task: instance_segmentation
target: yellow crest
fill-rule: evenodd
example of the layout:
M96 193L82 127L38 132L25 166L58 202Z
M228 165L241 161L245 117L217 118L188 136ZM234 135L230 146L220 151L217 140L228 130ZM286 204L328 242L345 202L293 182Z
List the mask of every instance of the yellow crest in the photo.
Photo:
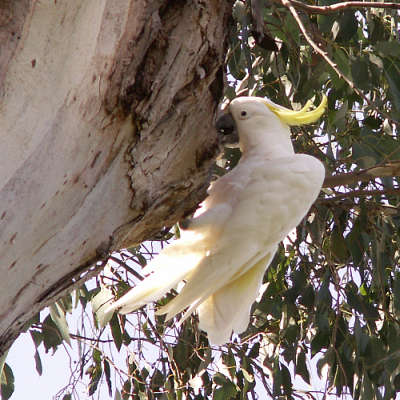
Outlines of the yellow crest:
M302 109L298 111L291 110L284 107L276 104L268 100L264 100L265 105L285 123L292 126L299 125L309 124L314 122L318 120L324 112L327 104L327 98L324 94L320 105L313 110L309 111L310 108L313 104L311 100L307 101L306 105Z

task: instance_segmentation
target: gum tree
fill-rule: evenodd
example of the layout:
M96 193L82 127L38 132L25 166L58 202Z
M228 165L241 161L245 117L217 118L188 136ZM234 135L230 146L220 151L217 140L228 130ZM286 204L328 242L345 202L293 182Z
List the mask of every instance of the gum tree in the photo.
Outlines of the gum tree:
M86 372L89 394L95 394L103 386L117 398L216 398L327 398L331 395L357 399L393 399L400 390L399 329L400 298L399 241L399 219L398 215L400 156L398 129L400 114L400 83L399 4L393 3L319 1L313 4L292 0L275 0L268 2L253 0L224 5L233 13L231 19L220 16L218 27L230 37L225 63L224 98L229 99L242 94L268 97L276 103L295 108L323 92L328 95L329 109L319 125L292 129L296 151L312 154L325 162L327 177L319 198L297 230L284 242L265 276L263 290L253 308L248 330L224 347L211 349L204 333L198 330L195 316L181 325L154 316L153 307L142 309L127 317L115 315L105 328L100 327L90 313L82 313L83 326L93 325L93 336L68 329L63 315L76 307L90 311L113 295L120 295L142 278L141 268L178 229L170 229L184 212L181 198L171 198L169 192L155 203L161 210L167 201L169 211L159 215L143 200L142 207L165 227L155 240L112 254L103 273L96 279L97 287L82 286L53 305L48 316L34 319L30 331L40 356L41 348L56 349L66 340L79 343L77 376L82 371ZM129 162L155 162L154 171L176 173L182 154L174 153L174 164L162 164L158 159L168 153L168 138L149 160L144 143ZM134 116L137 147L144 139L141 132L152 125L157 138L170 114L166 113L158 124L150 125L159 114L149 114L146 122ZM233 167L240 156L238 149L226 149L211 171L214 178ZM172 191L177 190L141 168L142 183ZM143 93L142 79L122 99L131 107ZM143 217L134 216L132 220L141 234L140 239L150 238L156 229L148 229ZM137 186L140 198L153 198L147 187ZM11 371L7 365L3 374L4 382L11 382ZM61 396L74 396L74 388L69 386ZM190 197L189 212L201 196ZM190 141L191 156L198 151L197 144ZM197 78L202 77L204 64L196 67ZM210 129L212 117L207 113L207 133ZM212 159L215 151L209 151L203 159ZM117 363L118 352L127 362ZM205 3L195 2L192 7L205 7ZM187 175L178 183L186 187ZM179 9L188 3L174 2ZM172 291L160 304L175 295ZM120 107L126 112L126 104L123 100ZM116 346L110 351L108 340ZM188 48L194 45L185 37ZM128 246L128 240L118 244ZM3 390L11 388L4 383Z

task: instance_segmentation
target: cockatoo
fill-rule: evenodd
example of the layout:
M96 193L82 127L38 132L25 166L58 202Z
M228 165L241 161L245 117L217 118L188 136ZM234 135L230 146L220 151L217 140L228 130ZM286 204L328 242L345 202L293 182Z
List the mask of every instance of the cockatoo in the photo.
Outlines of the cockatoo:
M300 111L290 110L259 97L240 97L233 100L228 107L229 112L217 122L217 129L231 134L233 128L237 130L242 155L237 167L210 185L207 197L189 223L183 224L186 229L181 230L181 237L166 248L145 267L144 272L148 277L111 305L104 312L118 311L124 314L131 312L162 297L179 283L185 280L185 285L176 297L158 310L156 314L167 314L167 320L184 311L183 320L196 310L199 318L199 327L207 333L211 344L220 345L229 341L232 332L241 333L247 328L250 317L250 309L258 294L264 274L281 242L291 230L299 224L319 194L325 175L323 164L316 158L303 154L295 154L290 137L289 125L301 125L315 122L323 114L327 101L326 96L316 109L309 111L312 104L310 100Z

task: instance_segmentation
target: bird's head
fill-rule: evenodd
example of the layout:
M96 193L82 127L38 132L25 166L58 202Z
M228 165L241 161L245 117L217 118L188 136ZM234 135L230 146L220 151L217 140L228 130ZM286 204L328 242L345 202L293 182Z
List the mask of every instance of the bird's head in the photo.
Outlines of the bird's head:
M235 132L241 136L246 132L254 132L254 134L261 130L265 131L270 130L273 134L278 129L282 130L282 125L287 126L303 125L312 123L318 120L324 112L327 104L327 97L324 95L319 106L312 110L310 110L313 103L309 100L304 107L298 111L291 110L276 104L267 99L256 97L239 97L233 100L229 105L228 112L219 117L216 123L216 127L219 133L228 137L227 142L231 142L231 139L235 137ZM243 136L238 138L243 140Z

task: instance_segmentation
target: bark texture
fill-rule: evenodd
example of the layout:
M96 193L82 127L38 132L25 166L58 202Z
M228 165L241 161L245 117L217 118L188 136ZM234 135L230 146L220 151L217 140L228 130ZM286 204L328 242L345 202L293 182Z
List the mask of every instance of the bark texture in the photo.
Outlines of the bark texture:
M216 133L212 126L214 115L221 93L226 28L231 6L218 0L199 1L137 0L10 0L0 3L0 177L0 353L6 349L32 316L67 290L97 272L96 262L111 251L145 240L164 226L170 225L195 208L205 195L208 171L217 151Z

